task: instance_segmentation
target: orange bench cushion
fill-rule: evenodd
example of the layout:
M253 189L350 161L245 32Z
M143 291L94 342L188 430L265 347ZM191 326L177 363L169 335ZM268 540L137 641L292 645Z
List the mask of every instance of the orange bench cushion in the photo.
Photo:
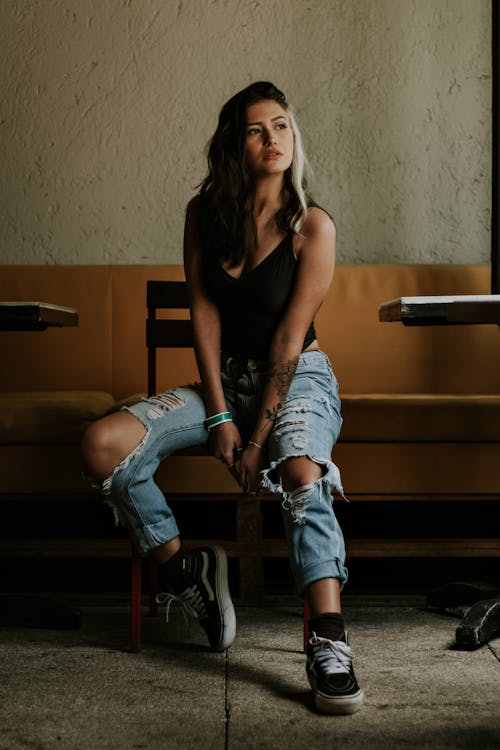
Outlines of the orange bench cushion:
M93 421L111 411L115 403L113 398L109 393L98 391L42 391L38 392L22 392L0 393L0 444L17 443L65 443L78 441L85 427Z

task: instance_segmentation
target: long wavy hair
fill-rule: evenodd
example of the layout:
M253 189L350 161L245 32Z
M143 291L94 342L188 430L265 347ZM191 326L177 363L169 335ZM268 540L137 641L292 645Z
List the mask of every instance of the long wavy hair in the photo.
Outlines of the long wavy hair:
M256 82L239 92L226 102L220 112L217 128L208 145L208 172L199 189L201 214L200 227L205 251L215 255L222 262L228 262L230 267L238 265L250 250L257 246L257 234L253 212L255 196L255 186L253 177L246 163L245 150L247 107L263 100L274 100L287 112L294 139L293 161L284 174L283 195L283 205L276 215L276 224L282 231L299 233L305 220L308 207L314 204L307 191L307 181L309 169L302 143L302 138L295 118L282 92L270 82Z

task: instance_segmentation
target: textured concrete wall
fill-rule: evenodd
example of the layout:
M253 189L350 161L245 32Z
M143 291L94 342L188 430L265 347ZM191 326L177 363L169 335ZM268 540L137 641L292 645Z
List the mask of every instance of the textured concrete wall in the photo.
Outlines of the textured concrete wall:
M219 108L230 95L253 80L270 79L282 87L297 111L315 174L314 194L336 217L339 233L338 253L340 262L487 262L489 258L490 185L490 0L189 0L0 0L0 151L0 255L3 263L173 263L180 262L184 206L205 173L204 147L215 126Z

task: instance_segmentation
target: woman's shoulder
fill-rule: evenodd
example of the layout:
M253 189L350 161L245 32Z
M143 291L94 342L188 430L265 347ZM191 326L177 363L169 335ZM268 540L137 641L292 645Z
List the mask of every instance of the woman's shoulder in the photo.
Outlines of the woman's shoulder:
M185 214L185 223L186 231L190 232L199 237L202 229L202 212L201 197L196 194L187 204Z
M308 208L301 232L305 234L310 233L314 234L319 233L335 233L335 223L331 215L323 208L317 205L313 205Z
M294 236L294 253L297 259L301 253L309 248L317 252L318 246L326 248L335 248L336 231L333 219L328 212L318 206L314 205L309 208L304 222L299 233Z
M201 196L198 194L192 198L188 201L186 208L186 215L191 216L195 215L196 216L200 216L201 206Z

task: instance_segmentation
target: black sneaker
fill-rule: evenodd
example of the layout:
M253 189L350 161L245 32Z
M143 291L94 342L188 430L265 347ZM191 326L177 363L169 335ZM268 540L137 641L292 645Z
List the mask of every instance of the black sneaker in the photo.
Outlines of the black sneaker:
M319 637L313 632L308 643L306 671L309 683L314 692L315 705L318 712L328 714L353 714L360 709L364 701L364 695L357 683L352 666L353 653L347 642L345 633L342 640L334 641L325 638Z
M229 590L227 559L225 551L216 545L192 549L182 558L182 585L174 592L159 593L155 600L160 604L166 604L167 623L170 607L174 601L181 604L185 614L189 614L197 618L207 634L210 646L215 651L222 651L228 648L234 640L236 629L236 621L234 609Z

